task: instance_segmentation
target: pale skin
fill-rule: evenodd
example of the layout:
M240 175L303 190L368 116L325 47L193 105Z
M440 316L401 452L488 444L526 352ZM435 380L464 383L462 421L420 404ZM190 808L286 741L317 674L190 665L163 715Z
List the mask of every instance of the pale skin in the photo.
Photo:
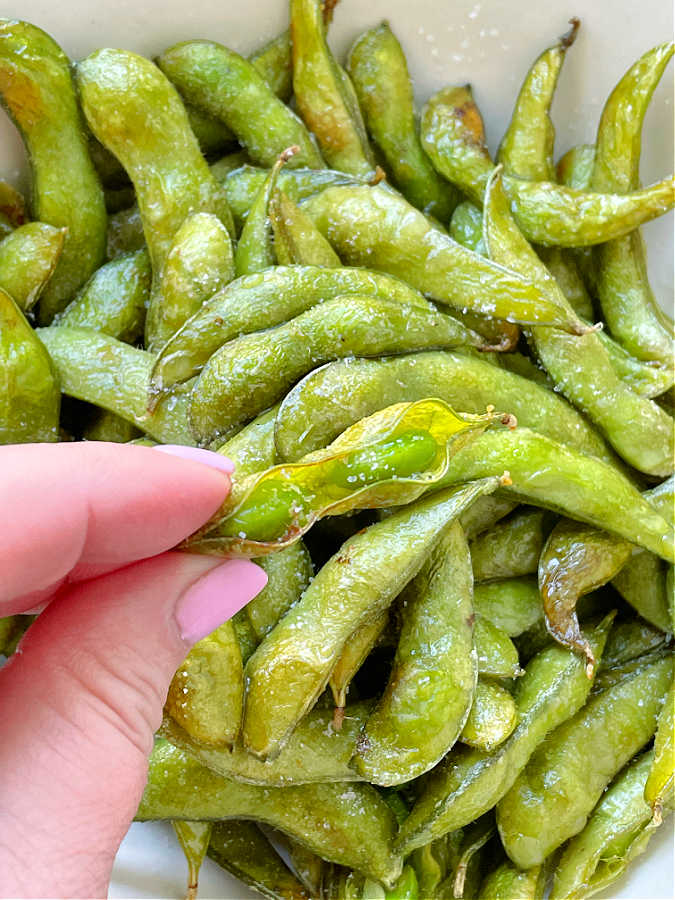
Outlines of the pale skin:
M260 568L245 560L226 560L170 550L214 514L230 490L231 464L214 454L187 459L145 447L86 442L75 444L0 446L0 616L43 609L21 643L20 650L0 672L0 897L103 897L107 892L114 856L134 814L146 780L148 756L171 677L194 642L228 618L263 588L266 577Z

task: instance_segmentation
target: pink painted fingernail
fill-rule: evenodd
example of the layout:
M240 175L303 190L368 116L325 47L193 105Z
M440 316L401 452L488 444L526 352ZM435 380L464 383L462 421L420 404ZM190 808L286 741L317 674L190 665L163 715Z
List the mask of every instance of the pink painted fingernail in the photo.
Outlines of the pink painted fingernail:
M182 639L188 644L192 645L210 633L231 617L257 595L267 584L267 576L263 569L248 560L242 559L231 559L212 569L190 586L178 601L175 614Z
M235 468L234 462L228 458L218 453L209 450L179 445L156 445L153 449L181 458L191 461L197 462L224 472L229 475L233 473Z

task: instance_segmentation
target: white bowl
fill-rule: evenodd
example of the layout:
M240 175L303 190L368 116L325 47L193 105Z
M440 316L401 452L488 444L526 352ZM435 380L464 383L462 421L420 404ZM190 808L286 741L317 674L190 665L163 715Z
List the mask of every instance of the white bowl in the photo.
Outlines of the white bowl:
M359 32L387 18L406 52L419 103L443 85L470 82L486 121L490 149L495 150L509 119L520 82L532 60L566 30L569 16L579 15L583 26L563 70L552 114L557 130L557 156L578 142L592 142L604 99L629 65L649 47L673 38L672 5L662 0L562 0L534 3L529 0L418 0L340 0L329 37L336 54L343 55ZM26 19L49 31L71 57L80 58L100 46L118 46L151 55L180 40L209 37L245 54L286 27L288 10L284 0L257 0L251 4L218 0L115 0L6 0L2 13ZM134 825L121 847L113 874L111 897L182 897L185 884L184 862L170 826L159 823ZM672 816L625 878L599 897L633 900L674 897ZM641 179L648 184L673 171L673 76L666 75L654 96L646 123ZM673 218L672 214L644 227L650 253L650 279L663 308L673 308ZM207 859L200 882L200 897L233 900L256 896ZM10 124L0 117L0 176L25 181L26 163L20 142Z

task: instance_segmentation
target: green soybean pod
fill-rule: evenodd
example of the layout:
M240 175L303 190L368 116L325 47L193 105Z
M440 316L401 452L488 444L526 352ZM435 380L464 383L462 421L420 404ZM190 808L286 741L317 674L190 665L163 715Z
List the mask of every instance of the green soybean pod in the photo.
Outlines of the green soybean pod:
M298 145L298 153L292 162L293 166L323 167L323 162L311 136L300 119L276 96L252 64L235 52L215 42L202 40L182 42L167 49L157 59L157 65L188 101L200 109L225 122L236 135L253 161L264 166L271 166L282 151L292 145Z
M474 628L474 647L476 652L478 671L480 675L496 678L514 678L523 674L520 667L517 649L506 633L488 619L476 614Z
M544 895L545 872L542 866L536 866L524 871L517 868L511 863L507 861L501 864L482 881L477 900L540 900Z
M52 277L45 287L41 297L39 316L41 323L48 324L103 261L107 220L103 192L89 155L71 75L69 60L58 46L45 32L25 22L3 19L0 23L0 100L19 130L27 148L33 174L31 206L33 218L54 227L67 229L62 253Z
M458 519L468 539L473 538L492 527L499 521L515 509L518 504L498 495L489 495L477 499ZM474 588L474 598L477 593Z
M517 323L551 325L579 334L588 329L573 316L545 297L537 285L459 245L398 194L386 186L349 185L328 188L304 200L302 205L345 263L354 266L366 265L404 279L415 288L444 304Z
M664 631L672 631L672 621L668 611L668 599L666 582L668 566L652 554L640 553L629 559L623 567L612 579L612 585L631 606L645 619Z
M321 302L348 293L370 294L426 308L429 304L418 292L398 280L379 273L348 268L330 269L314 266L277 266L259 273L236 280L203 304L202 308L187 322L159 353L152 377L151 390L163 390L198 373L209 359L222 345L240 335L262 330L289 320Z
M243 666L241 652L232 622L227 621L194 645L172 679L165 704L166 711L194 739L208 746L232 746L238 734L242 715L243 693Z
M162 443L176 443L190 446L194 444L187 420L187 407L190 385L173 391L161 400L152 414L147 412L147 387L154 358L152 354L86 328L53 326L37 330L37 335L47 351L58 376L63 393L102 407L132 422L143 431Z
M23 615L19 614L0 618L0 654L9 657L15 652L17 644L35 618L33 615Z
M608 354L610 362L615 372L634 392L643 397L652 398L658 397L670 389L675 381L675 374L671 368L656 364L652 361L643 361L634 357L618 343L603 331L598 333L600 340Z
M27 443L46 441L53 442L58 440L60 392L57 374L47 351L15 302L5 291L0 289L0 373L2 388L0 392L0 444Z
M537 253L548 270L557 282L564 295L578 316L585 320L592 321L595 315L593 304L591 297L577 265L578 257L573 250L557 247L541 247L537 247ZM584 253L582 248L578 253ZM604 333L600 333L601 339Z
M494 581L475 585L474 592L474 605L476 613L489 620L510 637L517 637L535 625L543 621L543 607L536 578L527 576Z
M649 751L630 764L613 782L594 808L584 828L569 841L556 865L550 900L578 900L589 897L613 883L623 874L631 861L644 851L655 829L651 809L644 799L643 792L654 752Z
M193 390L190 417L195 438L204 444L236 427L281 399L286 390L318 364L335 357L354 356L375 356L431 347L481 344L482 339L455 319L437 310L432 304L408 306L387 299L351 294L324 301L289 321L262 332L244 335L226 344L212 356L203 369Z
M308 128L316 136L326 162L333 168L357 175L371 175L375 168L374 156L369 146L365 127L354 88L345 72L337 64L326 42L320 2L316 0L291 0L290 7L294 93L299 112Z
M114 260L117 256L145 249L145 240L139 207L135 205L128 209L122 210L109 216L106 247L106 252L108 260Z
M258 760L237 742L231 747L213 747L197 740L169 716L165 716L160 731L162 737L197 760L213 772L242 783L282 787L286 785L337 782L356 782L364 780L350 764L360 731L372 709L372 701L352 704L346 709L340 729L333 727L333 710L326 708L314 708L298 724L286 746L274 760Z
M187 217L176 233L162 270L160 288L152 294L148 309L145 330L145 343L149 350L158 350L180 328L189 317L199 310L203 302L231 281L235 275L232 244L227 230L218 217L210 213L199 212Z
M508 578L528 575L536 572L540 557L552 519L551 515L540 509L525 507L517 510L507 518L501 520L491 529L471 541L470 548L475 582L489 581L496 578Z
M381 359L347 359L327 364L311 372L286 395L276 418L275 439L280 459L293 461L327 444L352 424L380 409L397 402L434 396L446 400L453 408L474 413L480 413L491 403L514 414L520 425L533 429L561 443L567 443L584 453L610 461L615 459L600 437L583 417L564 398L518 375L498 368L479 358L459 352L438 352L428 351Z
M389 623L389 610L385 611L371 621L361 624L348 640L343 648L330 676L329 685L336 708L334 720L335 727L341 728L344 715L344 710L350 683L373 648L377 643Z
M218 446L217 452L230 459L235 463L238 479L264 470L273 466L276 461L276 451L274 443L274 424L279 405L275 405L257 417L229 440Z
M478 888L482 879L482 870L486 861L485 852L496 831L493 814L489 813L478 819L466 828L454 833L461 836L459 843L457 860L451 867L451 871L446 879L440 886L438 892L439 897L466 898L472 900L477 894ZM452 835L447 835L450 840Z
M349 53L347 67L364 117L367 130L383 154L395 184L412 205L443 223L449 220L458 199L456 190L437 174L421 145L416 126L412 87L403 50L386 21L379 26L365 32L354 43Z
M132 253L121 255L98 269L54 321L59 326L94 329L126 343L134 343L142 336L147 306L149 302L152 276L149 257L146 250L139 250Z
M106 441L118 443L126 443L140 438L142 433L134 424L107 410L101 409L95 409L93 416L88 421L82 432L82 439L92 441Z
M346 790L343 784L292 785L281 788L243 784L217 775L166 742L156 742L150 761L148 782L136 816L138 820L175 819L204 820L253 819L279 829L326 860L353 868L387 885L393 885L402 870L402 859L391 850L396 824L394 814L376 790L368 784L353 784Z
M0 180L0 212L4 218L3 228L7 229L7 233L25 223L26 217L25 201L22 194L13 186L6 182Z
M517 681L515 695L518 723L511 736L492 753L471 749L455 749L428 775L409 816L401 827L395 846L403 855L433 839L464 826L492 808L508 791L534 751L547 735L583 706L591 687L582 662L575 654L556 646L543 650L530 661L522 678ZM611 615L594 629L592 639L596 653L600 657L611 621Z
M287 104L292 94L292 52L291 37L288 29L276 36L250 55L248 59L279 99Z
M54 227L41 222L32 222L19 226L10 232L0 243L0 288L8 293L23 311L31 310L55 271L62 253L68 229Z
M627 350L640 359L657 361L672 369L673 329L666 327L648 281L645 249L640 233L636 230L622 238L602 244L594 251L597 295L610 332ZM629 69L616 86L607 101L599 123L591 185L592 190L624 193L639 188L639 167L643 120L653 93L675 49L673 41L656 47L646 53Z
M583 828L593 808L614 776L653 736L672 676L672 656L644 666L632 676L593 696L575 716L560 726L533 755L508 792L497 804L497 820L501 838L509 857L522 869L541 864L548 855Z
M310 218L283 190L277 188L272 197L270 207L270 216L274 237L274 249L277 260L281 265L310 265L331 267L342 266L341 261L329 243L319 231Z
M667 561L672 561L674 553L671 527L649 502L641 496L631 481L612 465L584 454L528 429L519 427L512 432L485 432L470 445L459 450L451 459L446 473L436 484L441 486L486 476L496 471L509 471L511 483L501 486L506 494L611 532L660 556ZM632 512L628 522L624 512L628 507Z
M296 145L287 148L277 157L259 191L249 211L238 242L235 255L235 270L237 277L258 272L276 263L275 251L271 240L270 203L274 193L278 175L282 168L300 149Z
M187 888L185 900L196 900L198 891L199 879L199 873L209 845L213 823L207 822L180 820L174 820L172 824L175 832L184 854L188 869Z
M290 870L255 823L241 820L214 822L208 849L208 857L249 887L265 896L272 898L282 897L286 900L310 900L310 895L300 881Z
M489 752L493 751L508 738L516 726L518 719L515 702L511 694L497 683L480 677L477 682L476 689L470 711L459 738L463 744Z
M483 231L482 212L480 208L470 201L462 201L455 209L452 215L449 232L452 238L464 247L472 250L482 256L487 256L487 250L483 238Z
M674 801L675 777L675 681L671 681L671 685L660 715L654 743L654 754L644 789L644 798L652 810L655 824L659 824L663 817L664 809L672 809Z
M243 743L250 751L261 758L272 757L280 750L299 720L314 703L326 685L343 646L360 623L371 621L387 608L401 590L418 572L437 540L439 529L450 522L476 497L486 491L489 485L482 483L441 493L414 504L371 526L350 539L319 572L300 600L282 619L247 664ZM346 591L352 599L347 608L342 601ZM302 630L303 642L297 640L298 628Z
M358 772L372 784L390 785L407 782L429 770L444 756L457 739L467 719L476 685L477 671L476 653L473 649L472 589L473 583L468 545L461 526L455 521L446 530L422 570L407 587L401 600L402 626L388 684L376 708L367 721L357 743L354 764Z
M301 539L280 551L260 559L258 563L268 575L268 582L259 594L247 604L244 611L258 643L262 642L282 617L300 597L311 581L313 574L312 562L306 547Z
M580 24L579 19L573 17L570 21L571 28L555 45L547 49L537 58L528 71L520 90L509 125L500 145L497 160L504 165L506 170L522 178L533 180L554 181L555 173L553 159L554 129L550 119L550 108L560 72L567 52L574 42Z
M534 328L531 334L537 354L558 388L597 425L618 453L628 462L639 470L649 474L667 476L673 472L673 420L652 401L637 396L617 377L599 340L592 332L572 341L557 330ZM568 306L566 299L555 282L519 231L509 210L509 205L501 184L501 174L497 171L489 181L485 202L485 235L490 255L504 265L510 265L525 276L534 280L561 306Z
M76 75L83 111L94 134L121 162L134 185L144 233L152 265L156 290L168 255L178 230L189 215L198 212L216 213L232 234L234 229L223 191L211 173L191 130L183 104L172 85L152 62L128 51L105 49L95 52L77 65ZM152 108L156 114L148 118L147 108Z

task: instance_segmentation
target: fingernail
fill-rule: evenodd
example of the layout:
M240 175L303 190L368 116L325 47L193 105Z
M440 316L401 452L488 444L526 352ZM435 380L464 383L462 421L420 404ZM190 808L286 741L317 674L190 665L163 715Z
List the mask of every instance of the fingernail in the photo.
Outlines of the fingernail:
M156 445L153 449L174 456L206 465L224 472L229 475L233 473L235 468L234 462L228 458L218 453L209 450L179 445Z
M263 569L248 560L242 559L232 559L224 562L204 575L189 588L178 601L175 614L182 639L188 644L193 644L209 634L243 607L263 589L267 582L267 576Z

